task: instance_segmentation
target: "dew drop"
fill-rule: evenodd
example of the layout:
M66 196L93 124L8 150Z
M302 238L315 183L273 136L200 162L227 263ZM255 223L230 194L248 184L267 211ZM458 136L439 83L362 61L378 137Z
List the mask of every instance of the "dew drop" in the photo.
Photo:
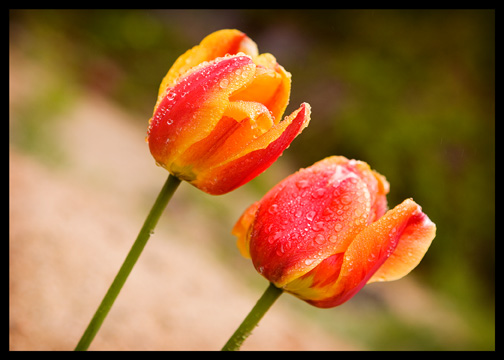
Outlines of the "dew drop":
M268 210L269 213L271 214L275 214L278 210L278 205L276 204L274 204L270 206Z
M324 196L326 192L327 191L323 188L318 188L320 189L316 189L312 194L312 197L315 198L320 198Z
M309 266L310 265L316 260L313 259L306 259L305 261L305 265Z
M319 234L315 237L314 241L318 244L321 245L325 243L326 239L324 235L320 234Z
M358 208L354 211L354 215L357 217L359 217L363 215L364 211L362 208Z
M281 244L280 248L277 248L276 253L276 255L280 257L283 256L284 252L283 244L282 246Z
M302 189L304 189L309 186L309 181L305 179L301 179L296 182L296 186L301 190Z
M281 230L274 232L273 236L269 236L268 238L268 242L271 244L275 243L278 240L283 236L283 232Z
M315 211L311 211L309 212L308 212L306 216L307 220L312 221L314 218L316 214L316 212Z
M219 84L219 86L223 89L227 88L228 84L229 86L229 81L226 79L222 79Z
M334 234L329 237L329 241L332 243L334 243L338 242L338 236Z
M351 203L352 201L351 197L348 195L343 195L341 198L341 203L347 205Z
M285 250L287 251L291 249L292 246L291 241L288 240L288 241L283 244L285 245L283 245Z
M314 223L312 227L312 230L315 231L322 231L324 228L324 223L319 221L319 222Z

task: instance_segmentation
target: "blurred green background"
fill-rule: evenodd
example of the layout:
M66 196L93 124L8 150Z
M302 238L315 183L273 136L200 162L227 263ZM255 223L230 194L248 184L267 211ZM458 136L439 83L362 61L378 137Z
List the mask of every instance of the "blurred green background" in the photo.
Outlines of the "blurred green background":
M312 105L312 121L278 161L283 163L245 186L258 199L284 175L331 155L340 155L365 161L389 180L392 188L388 198L391 207L411 196L437 225L437 236L422 263L412 275L442 298L448 300L453 310L461 316L471 335L441 337L432 331L383 313L371 322L344 319L356 325L344 329L370 349L491 350L495 347L495 12L491 10L10 10L9 15L10 49L52 70L52 79L32 79L34 88L44 83L44 92L22 104L11 104L10 111L18 120L10 122L10 142L12 147L33 155L42 162L58 168L65 166L65 150L52 137L53 117L71 106L84 90L104 97L130 112L146 127L151 114L160 81L176 58L211 32L225 28L236 28L247 33L258 45L260 53L271 52L292 75L293 83L288 115L304 101ZM240 214L220 211L218 215L209 212L216 222L216 253L229 259L238 256L229 229ZM344 331L328 320L330 310L305 309L309 317L326 324L328 331ZM197 195L190 199L211 207L225 208L224 202L233 200L232 194L216 198Z

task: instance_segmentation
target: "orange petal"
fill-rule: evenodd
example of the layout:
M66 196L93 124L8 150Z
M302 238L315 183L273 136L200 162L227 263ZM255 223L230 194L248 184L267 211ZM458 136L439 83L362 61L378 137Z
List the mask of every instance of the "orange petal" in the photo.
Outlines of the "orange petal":
M162 81L159 89L158 104L168 88L174 86L178 78L192 68L204 62L213 60L219 57L223 57L227 54L233 55L242 52L254 58L258 55L258 51L256 43L240 31L232 29L225 29L214 32L203 39L200 44L187 51L176 60Z
M393 262L384 269L379 279L383 280L385 275L395 279L398 274L404 275L416 265L427 249L426 243L430 244L434 234L432 224L422 212L420 208L413 200L407 199L402 203L386 213L383 217L370 225L358 234L344 254L341 269L332 269L339 272L338 280L332 284L317 289L313 288L300 295L317 307L331 307L339 305L353 297L369 280L396 250L404 235L407 243L420 239L424 244L418 247L419 254L423 251L421 255L414 256L414 260L405 262L405 266L401 263ZM411 249L412 245L401 247L398 258L404 258L407 254L407 249ZM307 274L307 278L313 282L315 275ZM325 267L326 276L332 276ZM306 298L314 294L318 297ZM313 272L317 271L316 267Z
M390 281L399 279L403 277L413 270L420 262L427 251L436 234L436 225L430 220L426 214L422 212L419 205L416 210L409 219L408 223L402 234L394 251L381 267L376 272L369 280L368 283L379 281Z
M237 237L237 246L241 254L246 258L250 258L249 246L250 238L250 233L255 216L260 204L259 202L255 202L244 212L237 222L233 228L231 233Z
M272 128L272 129L250 143L240 153L241 144L234 142L237 147L233 150L228 143L222 148L237 154L232 158L228 159L225 163L199 173L197 178L190 183L210 194L223 194L232 190L246 183L260 174L268 168L283 152L300 132L308 125L310 117L310 106L304 102L301 107L283 121Z
M276 123L280 121L283 114L288 104L289 100L291 85L291 74L276 62L276 59L270 54L262 54L252 60L257 66L254 80L247 86L234 93L230 99L232 101L239 100L259 102L267 107Z
M274 124L273 120L269 111L261 102L251 101L232 101L229 105L224 114L224 116L229 116L239 122L245 119L249 121L248 133L254 133L251 139L254 139L261 135L270 129Z
M267 131L273 126L273 121L267 108L263 105L255 102L236 101L229 104L224 113L222 118L207 137L196 143L186 150L179 161L186 163L191 163L195 169L195 172L205 171L211 168L219 166L236 158L247 145Z
M244 147L242 147L240 151L236 153L236 158L244 157L247 154L268 148L272 150L271 144L275 143L282 148L282 151L289 145L293 138L287 137L285 136L286 132L292 134L294 130L298 132L293 136L295 137L309 124L311 112L311 108L309 104L303 103L300 107L290 115L286 117L280 122L271 127L269 130L259 137L255 138ZM289 143L285 144L286 138L290 139ZM283 141L276 143L282 138L283 136ZM290 127L289 131L286 130Z

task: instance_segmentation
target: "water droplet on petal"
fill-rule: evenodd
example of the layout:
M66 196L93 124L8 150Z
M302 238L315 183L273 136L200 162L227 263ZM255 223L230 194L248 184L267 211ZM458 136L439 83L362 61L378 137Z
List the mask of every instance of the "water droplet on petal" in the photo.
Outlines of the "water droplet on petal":
M315 237L314 241L318 244L321 245L325 243L326 239L324 235L320 234L319 234Z
M322 231L324 229L325 225L324 223L319 221L319 222L314 223L312 227L312 230L315 231Z
M316 260L313 259L306 259L305 261L305 265L309 266L310 265Z
M343 195L341 198L341 203L347 205L351 203L352 202L352 198L348 195Z
M300 190L305 188L309 186L309 180L303 179L301 179L296 182L296 185Z
M329 237L329 241L332 243L334 243L338 242L338 236L334 234L333 234Z
M268 212L273 215L274 214L278 211L278 206L277 204L273 204L269 207Z
M312 196L314 198L320 198L324 196L326 192L325 188L320 188L313 191Z

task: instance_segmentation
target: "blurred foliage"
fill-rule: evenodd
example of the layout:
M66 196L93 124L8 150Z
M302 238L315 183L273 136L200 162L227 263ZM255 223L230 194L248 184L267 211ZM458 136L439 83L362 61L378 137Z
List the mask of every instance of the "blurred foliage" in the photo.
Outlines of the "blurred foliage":
M23 106L25 125L11 132L11 141L39 153L44 143L36 140L44 136L43 126L36 120L69 105L71 97L84 90L100 93L139 115L139 121L146 122L151 113L160 81L176 58L211 32L223 28L237 28L245 32L258 44L260 52L271 52L294 77L288 114L305 101L312 105L312 122L281 159L291 164L292 170L307 166L327 156L338 155L364 160L391 182L389 201L391 208L407 197L413 197L438 227L437 237L415 275L437 291L453 299L474 331L474 338L459 348L488 349L494 348L495 250L495 12L491 10L133 10L11 10L9 14L10 26L10 46L19 48L28 56L49 66L59 75L41 98ZM390 323L381 333L399 332L404 339L421 338L415 346L423 343L426 349L443 349L443 341L415 329ZM266 189L258 179L255 183L259 198ZM371 345L383 344L386 336L370 340ZM48 157L54 156L55 151L49 151Z

